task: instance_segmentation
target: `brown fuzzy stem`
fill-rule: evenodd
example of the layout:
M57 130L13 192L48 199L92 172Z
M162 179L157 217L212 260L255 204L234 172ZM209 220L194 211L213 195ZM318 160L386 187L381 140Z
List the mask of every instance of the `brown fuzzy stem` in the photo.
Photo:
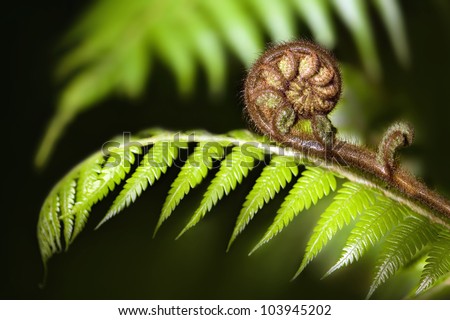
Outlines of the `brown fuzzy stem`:
M359 170L364 174L376 179L387 184L387 187L395 190L414 202L417 202L444 215L445 217L450 218L450 202L444 197L428 188L427 186L419 181L412 175L401 168L397 168L392 172L388 170L384 163L378 161L377 153L362 146L354 145L347 142L336 139L332 148L327 150L325 146L311 134L300 135L286 134L282 134L276 131L271 125L266 123L262 117L251 104L247 108L247 112L252 115L253 122L259 131L269 135L271 139L297 150L308 157L317 159L328 163L332 162L344 166Z
M397 149L411 145L414 133L411 126L401 122L393 124L386 132L376 153L362 146L350 144L335 137L335 130L327 116L335 106L340 97L341 87L341 78L337 64L331 53L313 43L306 41L293 41L269 49L257 60L249 72L245 84L245 94L246 110L256 129L275 141L299 151L311 159L324 161L325 165L336 164L343 168L348 167L350 171L354 171L381 186L386 186L388 192L399 196L438 212L450 219L450 201L430 189L405 170L399 167L396 157ZM303 119L311 120L312 133L300 131L296 126Z

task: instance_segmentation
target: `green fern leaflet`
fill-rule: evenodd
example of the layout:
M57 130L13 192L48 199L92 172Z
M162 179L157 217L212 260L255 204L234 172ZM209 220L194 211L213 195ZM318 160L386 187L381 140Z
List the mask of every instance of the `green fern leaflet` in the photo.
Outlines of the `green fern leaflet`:
M265 167L248 195L241 211L237 219L235 227L228 245L228 250L238 235L243 231L245 227L258 211L278 193L283 188L291 181L292 177L298 175L298 169L294 158L282 156L274 156L269 165Z
M179 236L199 223L218 202L237 188L256 165L263 167L243 205L230 239L229 246L251 221L264 205L277 196L281 189L290 188L272 223L252 252L284 230L299 213L318 203L321 199L337 190L332 202L319 217L307 245L304 257L296 276L313 260L345 225L351 228L340 259L327 274L360 259L375 245L381 248L375 268L375 274L368 296L407 265L415 264L423 270L415 294L420 294L440 284L450 276L450 227L444 222L435 221L431 213L416 212L405 203L397 203L398 199L382 189L378 189L361 175L357 182L349 181L342 183L342 175L350 180L355 177L354 172L348 174L341 168L330 166L324 168L312 166L312 160L302 157L294 150L278 146L245 130L231 132L225 135L215 135L203 132L177 134L165 131L151 130L152 136L108 149L106 153L98 152L77 166L53 188L44 202L39 217L37 234L42 258L45 265L52 255L68 248L85 225L93 206L104 198L120 184L121 189L99 225L103 224L125 209L161 178L178 159L179 150L184 148L187 153L193 148L170 188L155 230L170 216L191 190L201 184L214 166L218 168L197 208ZM421 265L418 256L423 256L425 262ZM302 176L292 182L300 172Z
M248 174L248 173L254 166L255 160L262 160L264 154L258 149L254 149L254 152L250 154L246 154L241 147L237 146L236 145L221 164L219 171L209 186L204 196L200 205L194 213L187 225L181 232L178 237L179 237L189 229L196 225L217 202L237 187Z
M297 277L304 269L322 250L338 231L342 229L345 225L349 225L351 221L355 220L357 216L363 212L374 203L376 193L372 190L368 189L361 185L349 182L344 185L338 192L332 203L324 212L319 219L311 237L307 245L306 252L300 267L294 277Z
M276 235L282 231L293 219L299 213L305 209L309 209L312 204L316 204L319 200L330 193L330 191L336 189L336 181L334 176L331 172L315 167L308 167L302 172L302 176L291 189L289 194L285 199L277 213L274 221L260 241L251 252L252 253L264 244L271 240Z

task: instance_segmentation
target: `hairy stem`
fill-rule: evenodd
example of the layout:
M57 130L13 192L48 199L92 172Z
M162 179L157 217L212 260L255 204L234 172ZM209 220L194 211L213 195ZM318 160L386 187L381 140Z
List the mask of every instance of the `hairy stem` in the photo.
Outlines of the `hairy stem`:
M360 171L362 175L366 176L370 179L374 179L385 183L387 188L402 194L406 196L409 200L418 202L423 205L441 214L447 218L450 218L450 202L444 197L430 189L405 170L401 168L396 168L396 170L392 170L382 162L378 161L379 157L377 153L364 147L356 145L337 139L331 148L326 148L321 141L310 134L297 135L280 133L269 124L261 118L261 114L257 112L252 112L252 119L259 130L266 133L270 133L270 138L283 144L299 151L309 157L324 161L328 166L332 163L345 168L352 168ZM250 105L246 107L250 109L255 106Z
M450 229L450 205L448 200L430 189L402 168L397 168L394 173L390 174L386 167L379 163L375 152L362 147L338 140L331 150L327 149L312 135L303 137L293 136L287 138L285 134L278 137L271 136L271 138L285 139L284 144L290 148L279 146L269 143L263 143L249 139L233 138L229 136L213 135L206 133L192 134L176 133L177 141L196 142L216 142L221 143L225 141L233 145L251 144L265 151L266 154L275 154L296 157L306 164L319 166L327 169L347 179L379 190L389 197L407 206L419 214ZM169 132L149 138L142 139L131 142L149 146L159 141L174 141L174 132Z
M450 219L450 201L433 191L399 166L396 155L398 149L410 145L414 136L414 130L408 123L397 122L388 128L376 152L364 147L339 140L335 134L336 130L328 117L340 98L341 80L337 63L331 53L313 43L301 40L282 44L270 48L258 58L248 73L245 84L245 93L246 113L256 129L270 139L299 151L307 157L317 159L322 166L337 166L339 170L351 172L355 176L363 177L395 195L397 199L405 198L405 202L415 203L439 214L442 218ZM310 121L312 130L303 130L299 125L301 121Z
M199 133L176 133L167 131L151 137L134 140L122 145L123 148L128 144L139 144L143 146L148 146L160 141L177 142L193 142L228 143L232 145L241 146L245 144L252 145L262 150L267 154L290 156L297 158L306 165L322 167L346 179L377 189L387 196L407 206L419 214L445 227L450 230L450 206L449 201L420 182L410 174L398 167L394 174L389 174L385 167L377 161L376 153L365 148L340 141L330 150L325 147L311 135L300 138L296 136L284 143L290 147L285 147L263 142L249 138L234 138L227 135L215 135L203 132ZM71 172L77 171L84 161L73 168ZM99 151L90 157L94 157L104 151ZM58 188L58 183L54 188Z

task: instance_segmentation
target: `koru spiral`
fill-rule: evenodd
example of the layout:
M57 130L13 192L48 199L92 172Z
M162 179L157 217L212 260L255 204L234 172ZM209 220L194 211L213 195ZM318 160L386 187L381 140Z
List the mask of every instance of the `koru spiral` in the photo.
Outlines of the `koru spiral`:
M419 213L421 204L438 211L450 219L450 205L449 201L429 188L399 166L397 159L398 150L411 144L414 136L414 130L409 124L402 122L395 123L387 129L376 152L362 145L350 143L336 137L336 130L327 116L337 104L341 93L341 78L337 62L328 51L311 42L301 40L286 43L269 48L254 64L249 71L245 83L245 93L246 113L257 130L277 142L301 152L305 155L339 166L351 174L356 170L379 184L404 195L409 199L407 203L421 203L416 209Z
M298 132L296 125L300 119L307 119L311 120L313 132L317 139L325 143L332 139L335 131L327 117L328 113L334 108L340 97L341 91L341 76L336 62L330 53L312 42L304 41L294 41L269 48L254 64L248 74L245 85L245 100L248 113L253 122L260 131L271 136Z

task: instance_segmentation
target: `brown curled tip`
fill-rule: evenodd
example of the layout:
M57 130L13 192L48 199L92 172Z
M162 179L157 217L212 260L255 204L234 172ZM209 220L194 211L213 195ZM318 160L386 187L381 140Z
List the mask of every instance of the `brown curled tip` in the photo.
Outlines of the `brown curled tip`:
M285 43L268 49L254 64L248 74L245 85L245 100L248 113L257 127L269 136L273 132L266 132L268 127L283 133L288 133L299 119L310 119L316 115L326 115L334 108L340 97L341 91L341 76L336 61L328 51L311 42L301 40ZM280 121L280 109L284 110L283 115L288 111L285 110L291 109L296 121ZM264 120L264 124L257 122Z
M377 158L379 162L386 170L387 174L392 175L398 166L398 162L396 158L396 154L399 148L407 147L412 144L414 137L414 128L408 123L402 122L398 122L391 125L386 131L381 142L380 142L377 153Z
M256 130L283 145L294 149L313 159L323 161L328 165L340 167L339 171L353 173L359 172L370 181L385 184L394 196L400 195L399 201L423 213L424 208L440 213L439 218L450 219L450 201L427 187L399 165L397 158L398 149L410 145L413 139L413 128L402 121L392 125L386 132L376 152L365 147L346 142L336 137L336 130L327 115L337 105L341 92L341 79L337 63L329 52L315 44L307 41L294 41L270 48L256 61L248 73L245 84L246 112ZM305 129L309 122L311 130Z

